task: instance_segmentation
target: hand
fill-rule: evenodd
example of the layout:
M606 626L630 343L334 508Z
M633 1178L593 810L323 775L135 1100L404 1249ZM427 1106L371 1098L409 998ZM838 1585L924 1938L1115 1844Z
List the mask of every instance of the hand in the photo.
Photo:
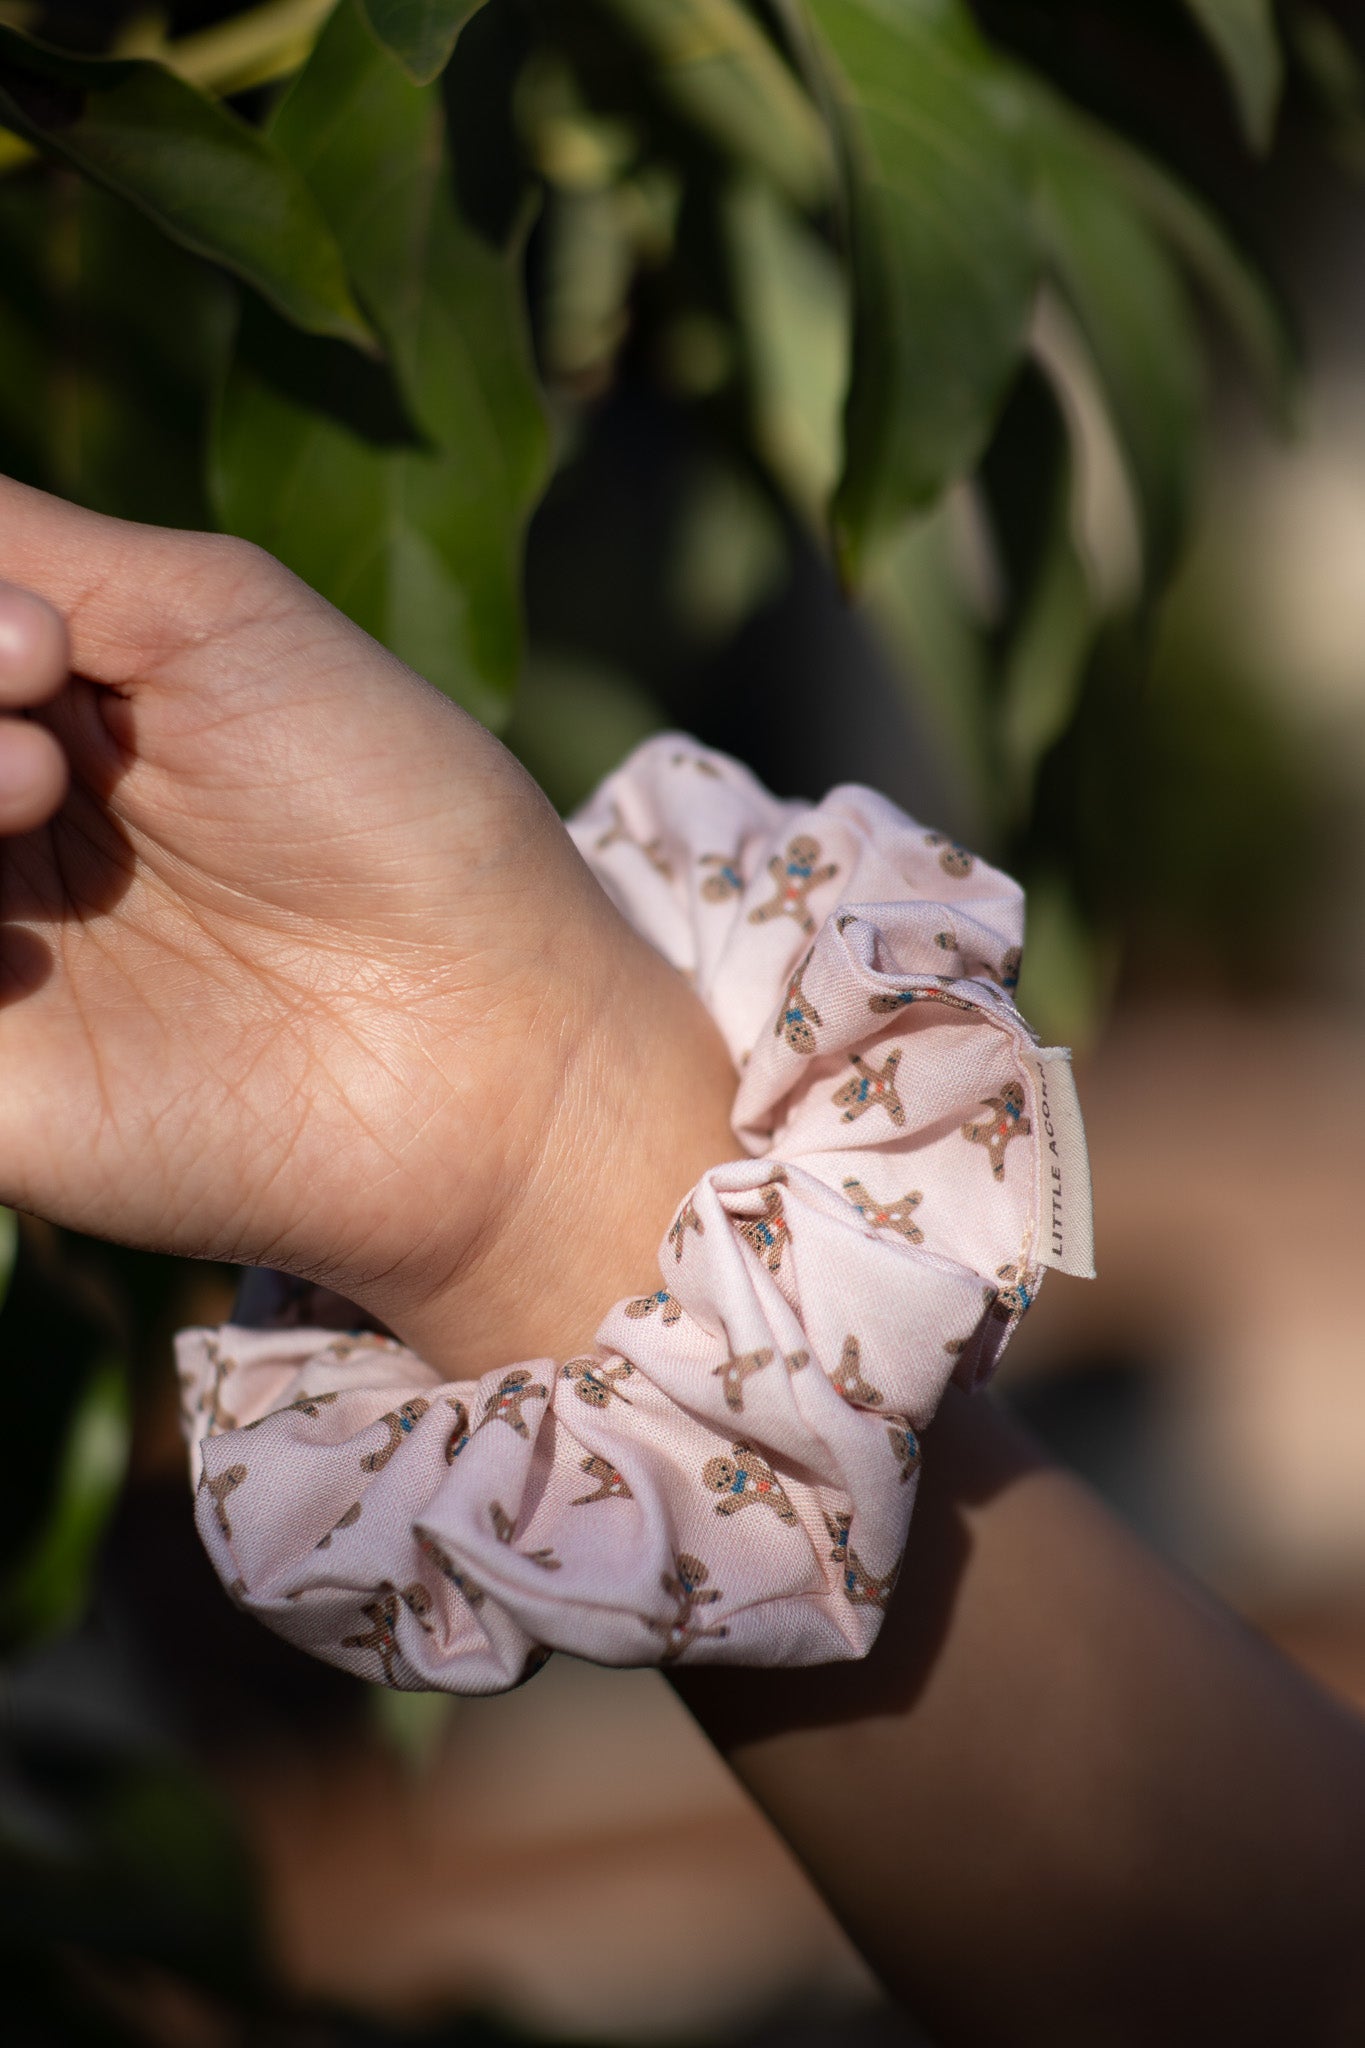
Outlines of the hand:
M673 1206L704 1167L734 1150L727 1115L734 1079L717 1035L680 978L619 919L536 787L498 742L273 561L243 542L113 522L0 479L0 713L0 779L0 1122L0 1201L98 1235L190 1255L279 1266L347 1293L421 1349L457 1346L464 1371L580 1344L619 1293L647 1284Z

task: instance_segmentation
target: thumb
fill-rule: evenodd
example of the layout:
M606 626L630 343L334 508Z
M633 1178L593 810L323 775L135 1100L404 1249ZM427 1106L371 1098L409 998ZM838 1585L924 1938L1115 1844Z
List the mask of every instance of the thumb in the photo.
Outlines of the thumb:
M69 636L71 669L95 681L118 686L138 681L161 660L201 638L205 614L229 624L234 590L248 582L247 563L259 566L270 559L248 543L223 536L158 528L93 512L0 475L0 580L40 596L64 618Z

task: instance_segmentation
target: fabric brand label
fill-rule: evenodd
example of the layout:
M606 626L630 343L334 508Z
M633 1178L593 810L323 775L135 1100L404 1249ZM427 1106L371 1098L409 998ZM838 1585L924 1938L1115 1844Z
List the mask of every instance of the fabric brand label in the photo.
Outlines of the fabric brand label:
M1091 1178L1083 1122L1069 1058L1064 1052L1034 1054L1020 1050L1032 1080L1039 1170L1039 1238L1033 1254L1039 1263L1078 1277L1095 1277Z

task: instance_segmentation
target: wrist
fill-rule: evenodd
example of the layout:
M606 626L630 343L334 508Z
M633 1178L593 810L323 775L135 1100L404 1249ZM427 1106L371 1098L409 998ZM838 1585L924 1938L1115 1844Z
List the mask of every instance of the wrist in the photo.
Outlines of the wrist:
M592 989L593 1000L545 1021L551 1005L542 999L524 1028L540 1037L559 1033L559 1058L542 1064L551 1077L536 1100L519 1099L514 1122L496 1117L487 1155L498 1160L481 1229L448 1274L395 1306L373 1302L397 1334L432 1365L462 1379L508 1363L544 1356L564 1358L591 1346L598 1323L615 1302L659 1286L658 1247L680 1202L708 1168L742 1153L729 1119L738 1081L719 1030L684 978L600 899L610 929L575 943L574 973L558 985ZM594 972L584 973L583 952L596 955Z

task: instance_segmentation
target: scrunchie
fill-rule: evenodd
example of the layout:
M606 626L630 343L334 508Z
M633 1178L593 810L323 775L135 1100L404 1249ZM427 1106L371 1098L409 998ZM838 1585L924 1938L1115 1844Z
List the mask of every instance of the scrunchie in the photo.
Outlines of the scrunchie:
M904 1547L926 1429L949 1379L979 1387L1051 1265L1086 1274L1091 1268L1088 1173L1067 1054L1039 1048L1011 1001L1022 941L1022 893L1008 878L863 787L837 787L817 806L775 800L741 765L676 734L643 744L568 827L622 913L692 982L719 1025L741 1077L731 1122L746 1157L710 1170L680 1205L660 1250L658 1290L609 1308L589 1356L516 1362L476 1380L448 1382L391 1337L303 1328L188 1330L177 1340L202 1537L221 1578L237 1601L306 1651L399 1688L485 1693L514 1686L554 1648L612 1665L718 1662L798 1666L864 1655L875 1639Z

